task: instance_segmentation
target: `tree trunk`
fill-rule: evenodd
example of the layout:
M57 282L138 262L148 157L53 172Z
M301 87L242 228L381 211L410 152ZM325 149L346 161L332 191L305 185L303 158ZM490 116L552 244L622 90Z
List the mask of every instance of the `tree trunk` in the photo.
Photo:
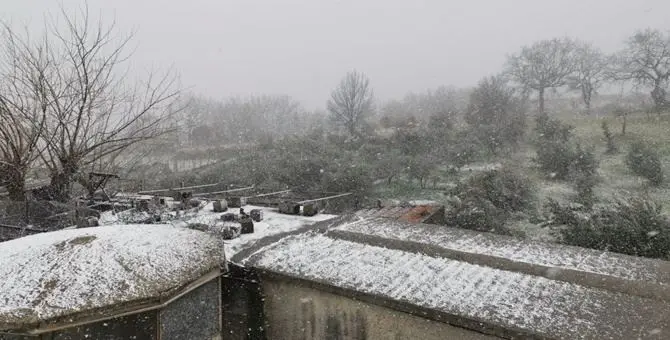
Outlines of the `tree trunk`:
M51 176L51 180L48 189L52 199L61 202L67 202L70 197L70 192L69 187L70 181L69 176L64 173L60 173Z
M25 172L20 170L13 169L9 170L7 174L8 182L6 186L10 200L15 201L25 201L26 198L25 193Z
M77 167L69 164L76 164L76 162L61 162L63 168L61 172L55 173L52 174L48 190L50 191L51 199L61 202L67 202L70 198L71 193L70 190L70 185L74 178L74 176L78 171Z
M590 115L591 109L591 104L592 92L593 92L590 86L585 86L587 87L582 87L582 98L585 105L586 115Z
M539 110L539 114L542 115L546 114L545 113L545 103L544 96L545 90L544 88L540 88L538 91Z
M627 113L624 113L622 116L623 120L622 127L622 133L621 131L622 136L625 136L626 134L627 116Z
M349 122L347 125L348 130L351 137L355 137L356 135L356 127L354 123L355 122Z
M667 106L666 90L663 88L660 82L655 82L654 88L651 92L651 96L654 102L654 105L657 112L660 116L662 110Z

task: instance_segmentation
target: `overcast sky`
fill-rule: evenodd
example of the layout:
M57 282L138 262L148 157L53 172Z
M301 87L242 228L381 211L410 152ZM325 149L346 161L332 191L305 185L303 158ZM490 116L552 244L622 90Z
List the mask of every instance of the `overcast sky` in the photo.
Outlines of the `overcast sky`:
M664 0L421 0L88 0L92 13L117 22L122 31L136 31L135 44L137 48L132 60L136 67L173 67L180 72L182 83L194 92L216 98L254 94L288 94L303 102L307 108L324 107L330 91L347 71L356 69L368 75L379 99L402 97L407 91L421 91L441 85L472 86L482 77L499 71L507 55L536 40L568 35L592 42L609 52L620 48L622 41L635 30L649 27L670 30L670 1ZM54 0L3 0L1 17L14 23L40 23L45 12L57 10L59 2ZM84 2L76 0L62 0L65 8L74 8Z

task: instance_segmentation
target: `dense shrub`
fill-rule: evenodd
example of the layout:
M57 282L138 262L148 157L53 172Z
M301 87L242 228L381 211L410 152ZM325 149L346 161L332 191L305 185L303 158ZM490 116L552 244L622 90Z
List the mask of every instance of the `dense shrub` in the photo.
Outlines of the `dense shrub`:
M499 76L483 78L471 94L468 107L465 115L465 119L472 133L491 154L499 154L503 149L517 147L522 140L526 130L525 103L517 94L517 90L507 84L505 77Z
M597 174L598 162L593 151L583 148L572 140L572 127L557 120L544 116L537 118L536 133L536 161L541 171L553 179L571 179L578 193L578 200L584 204L591 205L594 199L593 190L597 182Z
M573 127L560 121L560 120L549 117L545 114L537 116L536 121L536 125L535 130L537 138L537 142L551 141L554 142L568 142L572 136Z
M496 170L491 170L475 175L454 189L454 193L457 198L452 209L447 212L448 222L455 226L473 230L506 232L503 227L507 219L512 213L522 211L531 207L533 203L533 190L530 179L518 171L508 168L504 168Z
M572 163L574 162L576 152L574 146L566 142L544 141L538 144L536 156L535 160L542 172L551 178L560 180L567 179L570 173Z
M556 227L563 243L571 245L603 250L638 256L666 259L670 259L670 221L662 214L660 205L647 199L638 197L622 199L608 205L592 209L587 208L581 205L562 205L554 201L547 203L552 216L551 224Z
M464 189L464 195L475 195L486 198L489 201L496 207L508 211L521 211L531 206L533 201L533 192L530 179L519 171L515 171L509 168L501 168L501 169L485 171L470 178L466 183Z
M480 142L476 136L469 130L454 131L448 139L440 140L433 140L431 144L433 147L433 151L436 157L453 169L458 169L472 162L478 158L485 147Z
M573 145L569 143L572 136L572 127L563 123L558 120L550 118L545 115L540 115L536 121L536 139L535 143L536 147L536 156L535 160L539 166L541 171L552 178L561 179L566 179L570 172L570 168L575 158L575 150Z
M373 180L370 176L371 172L366 166L357 165L355 166L346 166L330 168L324 172L321 182L321 190L329 192L353 192L355 195L366 196L372 188L372 184Z
M663 181L663 172L660 159L657 153L648 145L640 141L632 143L626 158L626 164L632 172L649 180L654 185L660 185Z
M447 224L451 226L472 230L480 231L493 232L500 234L509 234L508 230L504 227L508 217L506 212L496 207L489 201L483 197L475 196L468 196L463 200L459 200L453 204L450 210L446 211Z
M597 183L597 174L598 162L593 151L585 149L578 145L577 145L573 161L570 167L571 175L571 179L577 192L577 200L578 202L587 206L591 206L595 201L594 188Z

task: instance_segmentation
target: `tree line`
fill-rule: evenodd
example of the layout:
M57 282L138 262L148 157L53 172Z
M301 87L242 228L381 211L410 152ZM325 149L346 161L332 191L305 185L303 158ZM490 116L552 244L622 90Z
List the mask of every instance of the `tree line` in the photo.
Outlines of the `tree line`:
M659 113L670 106L667 94L668 81L670 77L670 35L659 30L647 29L636 32L625 40L623 49L609 56L593 44L571 38L558 38L542 40L521 48L519 52L509 55L501 73L493 77L498 82L506 82L516 88L519 99L528 99L531 93L536 93L539 114L546 114L545 101L547 91L560 88L579 93L588 114L591 110L593 99L605 85L619 83L627 83L638 89L647 89L654 104L655 111ZM341 124L352 136L363 124L364 118L375 112L373 91L370 86L370 81L364 74L354 71L345 76L339 85L332 93L327 106L333 120ZM455 111L466 112L462 101L443 93L444 87L435 92L439 99L432 101L431 115L440 113L444 116L453 116ZM381 109L385 117L397 116L398 111L404 111L406 117L419 114L427 107L414 105L415 96L410 95L401 101L393 100ZM486 78L479 83L479 88L488 86L492 78ZM439 98L448 99L445 105L440 105Z
M522 137L531 93L537 92L540 113L545 114L545 91L560 87L579 92L588 111L591 106L592 99L604 85L614 82L628 82L640 88L647 88L658 112L668 106L666 89L670 73L670 37L662 32L650 29L637 32L625 41L625 48L609 56L593 45L570 38L557 38L536 42L509 56L501 74L483 78L474 89L439 88L421 93L411 93L399 100L392 100L379 107L370 81L364 73L353 71L347 74L335 88L326 104L326 112L309 112L297 101L288 96L256 96L219 101L182 93L174 72L150 72L138 77L129 68L131 35L120 35L114 24L105 25L85 8L73 16L62 10L58 17L47 20L44 31L38 36L20 32L7 24L2 25L0 65L0 178L13 200L24 200L27 173L38 168L49 176L50 184L36 193L41 199L69 200L73 182L91 189L86 171L115 168L131 154L147 153L155 145L201 146L211 143L271 143L286 136L303 134L307 131L338 131L354 139L372 135L377 128L405 127L394 135L398 143L439 150L457 165L472 154L461 141L471 139L493 154L518 144ZM418 164L429 164L433 161L429 158L409 160L404 169L419 169ZM422 124L431 136L428 142L416 137L416 128ZM466 126L467 134L454 130L455 126ZM452 142L462 146L446 148ZM400 146L407 155L410 147Z

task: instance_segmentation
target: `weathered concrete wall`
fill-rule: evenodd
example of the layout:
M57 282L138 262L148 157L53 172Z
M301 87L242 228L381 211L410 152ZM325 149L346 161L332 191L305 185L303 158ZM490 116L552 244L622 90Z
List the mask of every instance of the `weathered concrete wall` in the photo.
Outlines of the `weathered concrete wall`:
M264 279L263 284L265 299L265 310L267 318L269 339L316 340L326 339L351 340L393 340L410 339L433 340L455 339L464 340L486 340L499 339L494 337L419 317L387 308L358 301L350 298L279 280Z

